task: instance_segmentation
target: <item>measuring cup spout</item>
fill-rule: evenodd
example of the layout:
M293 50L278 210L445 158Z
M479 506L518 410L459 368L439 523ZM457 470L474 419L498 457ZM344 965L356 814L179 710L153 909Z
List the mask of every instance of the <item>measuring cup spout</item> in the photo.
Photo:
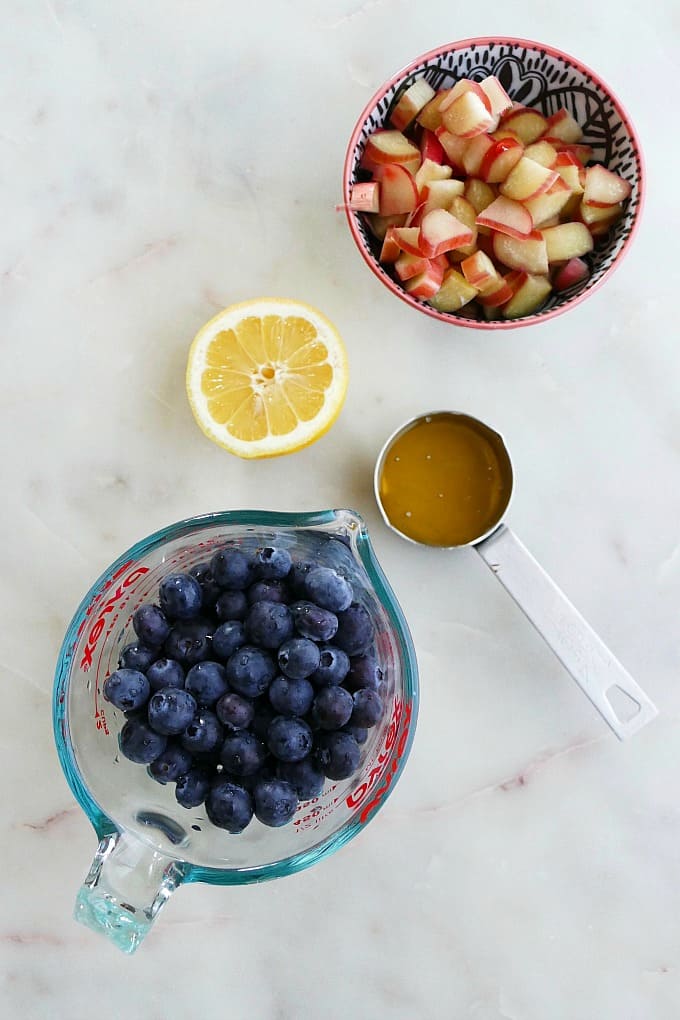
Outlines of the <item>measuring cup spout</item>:
M77 895L74 916L76 920L92 930L105 935L123 952L131 954L137 949L149 931L160 910L186 876L182 865L147 846L133 836L115 831L101 839L89 872Z

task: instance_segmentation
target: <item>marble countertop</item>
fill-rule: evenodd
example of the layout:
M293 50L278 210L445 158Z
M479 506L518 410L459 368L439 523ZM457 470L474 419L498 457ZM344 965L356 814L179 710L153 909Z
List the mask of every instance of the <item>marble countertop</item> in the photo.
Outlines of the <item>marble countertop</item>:
M1 844L0 1007L4 1015L51 1018L231 1017L246 1020L676 1020L680 1012L680 339L677 319L680 146L674 109L680 24L676 4L573 0L566 5L487 3L460 10L441 0L418 4L397 0L266 0L252 7L207 0L4 0L0 100L0 295L3 371L2 727L0 752L6 820ZM312 869L281 881L233 889L194 885L176 893L138 954L128 959L71 919L74 899L97 842L61 774L52 739L50 701L56 655L72 612L96 576L137 538L183 517L211 510L249 507L303 510L342 506L359 510L410 624L419 657L422 697L416 744L399 785L372 825L347 847ZM552 42L596 69L620 97L640 133L649 173L642 229L619 271L572 313L524 331L493 335L452 328L411 311L382 289L357 255L338 204L345 145L359 112L382 81L418 54L449 40L495 32ZM450 554L408 546L383 526L372 496L372 464L387 434L411 415L439 406L466 410L494 424L508 438L517 477L509 523L660 708L658 718L625 744L617 741L473 550ZM230 302L262 294L283 294L317 305L340 328L349 353L352 375L344 411L326 438L292 457L243 463L205 440L192 420L182 382L189 340L202 323Z

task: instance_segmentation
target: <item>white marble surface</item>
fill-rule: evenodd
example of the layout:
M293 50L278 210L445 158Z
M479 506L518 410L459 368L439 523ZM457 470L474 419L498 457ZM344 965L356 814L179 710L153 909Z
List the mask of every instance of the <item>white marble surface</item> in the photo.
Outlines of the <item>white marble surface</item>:
M468 1020L676 1020L680 1010L680 372L676 91L680 21L677 4L581 0L453 5L443 0L284 0L238 5L212 0L3 0L0 81L0 312L2 327L3 522L1 613L3 803L0 1012L33 1018L231 1017L246 1020ZM51 736L51 679L62 634L79 599L101 570L138 537L185 515L226 508L308 509L350 505L361 512L412 627L421 665L422 705L415 749L395 795L364 834L328 861L291 879L232 891L199 885L178 891L137 956L128 959L71 920L73 900L95 847L94 835L61 776ZM337 202L346 140L363 105L384 78L418 54L445 41L502 31L558 45L598 70L629 108L646 152L649 186L643 226L623 266L601 290L569 315L528 330L494 336L450 328L409 311L379 286L355 251ZM619 745L473 551L449 555L412 548L384 529L372 499L372 464L385 436L402 420L429 407L468 409L501 429L510 443L518 479L510 523L660 707L660 717L629 742ZM336 322L346 341L353 371L345 410L327 438L293 458L241 463L205 440L192 422L182 386L188 342L205 319L231 301L269 292L308 300Z

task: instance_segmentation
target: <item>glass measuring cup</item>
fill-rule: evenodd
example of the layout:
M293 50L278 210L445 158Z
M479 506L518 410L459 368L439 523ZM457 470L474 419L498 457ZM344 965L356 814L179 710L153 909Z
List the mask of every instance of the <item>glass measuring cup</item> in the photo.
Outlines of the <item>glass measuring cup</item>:
M460 412L434 411L409 420L392 433L381 450L375 466L374 483L376 501L387 526L408 541L451 549L472 545L532 623L619 739L628 738L657 715L656 707L506 524L502 523L513 492L513 466L503 436L478 419ZM478 502L478 520L469 512L464 523L454 524L461 537L447 538L444 531L427 533L426 505L437 508L436 497L445 495L435 491L436 471L440 472L437 488L447 467L442 454L437 465L436 455L428 452L426 427L468 432L478 447L458 479L459 490L447 493L452 514L458 510L463 500ZM408 481L414 511L418 507L420 522L414 522L412 509L398 512L390 494L389 471L400 471L400 477L409 480L409 471L418 470L418 482ZM629 714L620 714L616 705L622 700ZM423 470L423 457L433 464Z
M317 862L347 843L371 820L398 780L412 746L418 707L417 661L406 621L373 552L364 522L354 511L340 509L303 514L244 511L214 513L182 521L143 539L116 560L93 585L75 614L64 639L54 678L53 721L59 759L72 791L94 827L100 842L93 863L76 899L75 919L107 936L122 950L131 954L145 937L161 907L181 884L201 881L218 885L237 885L285 876ZM358 773L346 781L327 782L319 797L300 806L291 823L275 830L253 821L243 833L234 836L210 824L203 806L188 811L177 804L172 783L161 787L145 771L119 754L118 736L125 716L102 698L102 682L116 667L121 647L130 639L132 614L142 601L154 601L160 577L173 570L187 570L210 557L213 550L229 540L246 549L277 542L301 558L311 558L345 573L372 617L376 653L384 674L385 712L382 720L369 734Z

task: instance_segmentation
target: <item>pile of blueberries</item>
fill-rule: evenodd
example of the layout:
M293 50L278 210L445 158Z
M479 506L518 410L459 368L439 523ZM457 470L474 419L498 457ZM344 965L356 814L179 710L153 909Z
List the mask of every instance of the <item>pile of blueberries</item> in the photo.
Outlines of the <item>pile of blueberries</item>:
M384 711L384 678L375 650L372 618L348 579L338 571L308 559L294 559L284 546L260 546L250 552L232 543L186 573L170 573L160 581L157 604L145 603L135 611L132 622L138 640L123 647L117 669L104 680L103 696L127 716L119 738L121 753L131 761L147 766L149 774L161 784L174 782L177 802L188 809L204 804L211 823L231 833L241 832L254 816L266 825L278 827L292 820L299 803L320 795L326 779L343 780L356 773L369 729L379 723Z

